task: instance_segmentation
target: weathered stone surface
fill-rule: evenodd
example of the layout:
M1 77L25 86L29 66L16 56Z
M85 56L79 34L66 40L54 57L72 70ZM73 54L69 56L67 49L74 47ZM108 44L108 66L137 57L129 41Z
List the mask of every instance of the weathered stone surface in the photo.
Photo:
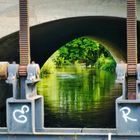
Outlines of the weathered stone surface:
M35 25L46 22L58 19L66 18L70 17L89 16L105 16L122 17L126 17L126 1L124 0L29 0L30 8L30 26ZM0 0L0 38L18 30L19 30L19 23L18 18L19 14L18 7L18 0ZM140 20L140 0L137 0L138 4L137 12L138 14L138 20Z

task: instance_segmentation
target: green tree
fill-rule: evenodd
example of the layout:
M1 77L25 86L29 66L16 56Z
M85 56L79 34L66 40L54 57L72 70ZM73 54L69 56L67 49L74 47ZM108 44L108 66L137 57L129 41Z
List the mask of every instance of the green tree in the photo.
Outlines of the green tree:
M55 61L57 66L60 66L70 64L74 64L75 62L84 63L86 64L86 66L90 65L94 66L97 61L102 55L102 54L106 57L110 57L112 58L109 52L100 44L92 39L84 37L79 38L75 39L63 46L58 50L59 54L58 58Z
M101 44L94 40L86 37L80 37L82 38L77 38L68 43L63 46L52 55L46 62L41 70L41 76L47 75L48 73L52 73L54 72L56 67L61 67L65 65L69 65L77 63L82 64L80 63L85 63L86 66L93 66L99 69L107 71L114 71L116 66L116 63L108 50L106 50L104 46L101 45Z

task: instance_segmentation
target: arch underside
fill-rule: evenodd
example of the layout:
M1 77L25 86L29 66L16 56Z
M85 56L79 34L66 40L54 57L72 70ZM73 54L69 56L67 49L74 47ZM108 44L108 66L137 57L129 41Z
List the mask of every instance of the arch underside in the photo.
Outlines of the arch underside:
M88 36L92 37L96 40L103 44L111 53L117 62L120 59L124 61L126 60L126 20L125 18L97 16L91 16L89 17L78 17L62 19L45 23L31 27L31 59L38 63L42 66L47 59L57 50L63 45L77 37ZM0 60L3 61L19 61L18 37L18 32L17 32L5 37L0 40ZM138 51L140 48L140 38L139 40L140 33L139 26L140 24L138 20ZM140 60L139 58L138 56L138 60Z
M102 44L107 47L107 48L115 59L117 61L121 60L126 61L126 52L127 48L126 37L126 20L125 18L98 16L91 16L87 17L76 17L57 20L41 24L31 27L31 59L42 66L47 59L57 50L62 46L68 42L76 38L84 36L89 36L98 41ZM18 32L16 32L1 39L0 42L0 61L8 61L10 62L15 61L19 62ZM140 52L140 23L138 20L138 52ZM138 60L140 63L140 58L138 54ZM7 95L10 96L6 92L3 96ZM12 93L9 94L11 95Z

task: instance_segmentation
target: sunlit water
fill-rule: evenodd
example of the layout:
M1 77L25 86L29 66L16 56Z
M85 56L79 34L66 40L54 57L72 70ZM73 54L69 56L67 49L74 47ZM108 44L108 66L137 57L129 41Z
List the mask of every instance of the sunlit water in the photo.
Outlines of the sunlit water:
M120 96L121 90L119 85L115 85L115 74L107 73L109 72L98 71L88 68L89 69L82 68L78 69L75 67L68 67L66 68L60 69L54 74L49 74L45 79L41 79L41 81L38 85L38 93L44 96L45 104L45 127L87 127L92 128L90 127L99 128L115 128L115 99Z

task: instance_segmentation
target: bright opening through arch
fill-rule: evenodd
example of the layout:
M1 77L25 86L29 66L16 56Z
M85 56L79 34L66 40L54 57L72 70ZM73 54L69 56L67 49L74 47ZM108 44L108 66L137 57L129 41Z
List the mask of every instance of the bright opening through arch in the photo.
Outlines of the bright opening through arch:
M80 37L82 38L77 38L68 43L63 46L58 50L48 59L44 65L41 70L41 82L37 85L39 94L44 95L45 105L45 127L70 127L68 128L77 127L102 128L115 128L115 100L119 95L121 89L119 85L115 85L115 69L116 63L109 51L100 43L90 38L86 37Z

